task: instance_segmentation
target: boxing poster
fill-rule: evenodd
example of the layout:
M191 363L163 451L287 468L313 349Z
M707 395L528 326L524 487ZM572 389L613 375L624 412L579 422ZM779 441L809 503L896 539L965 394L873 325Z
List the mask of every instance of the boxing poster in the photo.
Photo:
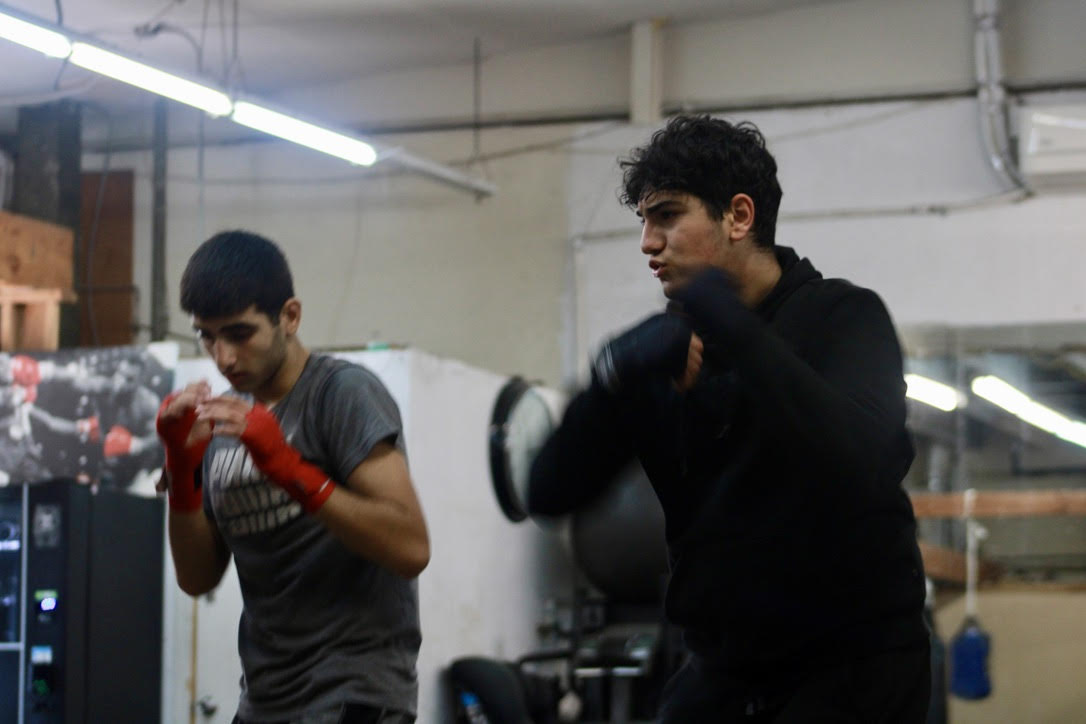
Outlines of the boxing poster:
M26 484L58 478L70 478L88 484L153 494L154 480L163 463L163 453L155 435L155 418L162 399L172 390L179 349L175 343L157 343L145 346L73 349L48 352L0 353L0 485Z

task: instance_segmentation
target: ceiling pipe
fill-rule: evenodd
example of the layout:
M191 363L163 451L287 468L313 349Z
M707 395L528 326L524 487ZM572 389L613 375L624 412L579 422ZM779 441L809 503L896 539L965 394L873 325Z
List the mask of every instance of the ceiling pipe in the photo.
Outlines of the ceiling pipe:
M974 14L975 24L974 47L980 133L991 167L1020 193L1019 201L1032 195L1032 191L1021 172L1011 151L1011 142L1007 96L1004 81L999 24L999 0L974 0Z
M495 194L498 190L496 185L482 178L465 173L445 164L441 164L413 154L399 147L379 149L378 162L387 162L442 183L474 193L478 197L487 197Z
M630 123L642 125L657 125L662 120L663 94L663 20L644 20L632 24L630 35Z

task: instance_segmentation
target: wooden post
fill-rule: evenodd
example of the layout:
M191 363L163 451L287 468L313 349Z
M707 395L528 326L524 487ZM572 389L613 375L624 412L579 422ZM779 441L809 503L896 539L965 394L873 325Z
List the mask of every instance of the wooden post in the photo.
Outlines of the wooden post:
M60 302L65 298L61 289L44 289L0 283L0 351L29 350L57 350L59 342Z

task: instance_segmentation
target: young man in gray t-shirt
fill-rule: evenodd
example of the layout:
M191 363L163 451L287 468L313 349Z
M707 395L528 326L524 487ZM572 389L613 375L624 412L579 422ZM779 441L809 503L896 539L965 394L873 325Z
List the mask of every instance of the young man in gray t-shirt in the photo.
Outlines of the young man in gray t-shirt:
M203 344L233 388L232 394L213 398L206 382L194 383L162 403L157 426L167 453L170 544L181 589L196 597L216 587L233 555L244 601L238 643L244 674L236 723L343 724L397 724L414 721L417 696L415 665L420 639L415 578L429 562L429 543L425 524L408 470L401 424L395 402L374 375L360 366L309 353L296 337L302 315L285 258L273 243L255 234L237 231L218 234L203 244L190 259L181 283L181 307L191 314Z

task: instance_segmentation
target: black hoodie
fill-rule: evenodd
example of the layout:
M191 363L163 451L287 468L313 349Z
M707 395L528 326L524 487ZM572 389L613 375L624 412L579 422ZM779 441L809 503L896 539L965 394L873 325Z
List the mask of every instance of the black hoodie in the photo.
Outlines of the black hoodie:
M567 512L594 497L632 455L638 456L660 499L665 514L671 573L665 604L669 619L683 628L688 645L710 663L745 678L757 679L925 641L927 633L922 620L924 582L911 505L900 484L915 454L906 429L902 355L891 320L878 295L842 280L827 280L789 248L776 247L783 276L768 296L741 322L742 334L733 339L716 339L704 331L705 362L696 386L683 395L662 375L625 394L613 396L594 383L575 397L533 466L528 505L532 513L553 515Z

